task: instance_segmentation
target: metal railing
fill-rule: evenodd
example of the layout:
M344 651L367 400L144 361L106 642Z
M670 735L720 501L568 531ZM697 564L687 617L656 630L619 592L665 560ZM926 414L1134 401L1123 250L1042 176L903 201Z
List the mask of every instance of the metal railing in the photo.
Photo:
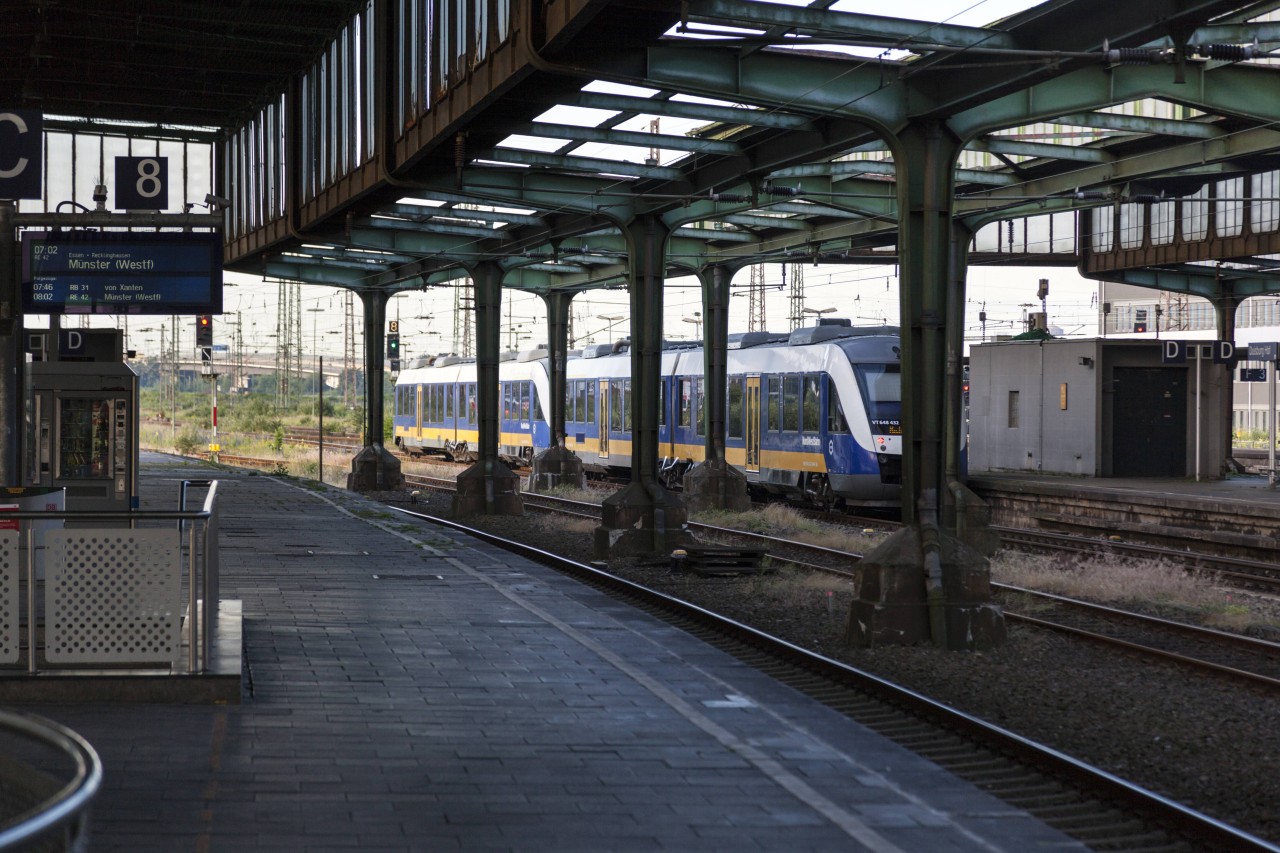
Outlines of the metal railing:
M80 852L88 849L89 808L101 785L103 772L101 761L92 746L76 732L52 721L32 715L0 710L0 733L58 754L61 758L58 776L48 769L49 762L35 755L25 760L14 757L12 749L5 748L5 759L0 765L0 851L37 849ZM58 781L69 761L72 771L70 780L58 787Z
M178 522L180 546L184 528L187 541L185 548L187 599L186 637L188 644L188 673L193 674L205 673L209 669L211 627L216 625L218 610L218 480L208 481L183 481L181 501L184 508L189 485L207 486L208 490L201 510L158 511L154 510L108 511L26 511L4 512L3 519L20 522L20 547L26 555L24 575L27 591L26 621L28 652L28 674L38 673L39 623L37 618L38 553L44 549L43 540L48 531L31 522L74 521L77 532L90 533L93 523L102 523L105 529L156 527L165 522Z

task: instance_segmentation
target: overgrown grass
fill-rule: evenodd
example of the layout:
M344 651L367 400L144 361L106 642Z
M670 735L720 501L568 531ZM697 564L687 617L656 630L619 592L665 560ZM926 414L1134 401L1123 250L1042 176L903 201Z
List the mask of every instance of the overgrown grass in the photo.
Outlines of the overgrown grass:
M720 511L697 513L690 519L701 523L775 536L822 547L862 554L874 548L887 534L878 532L869 534L855 528L829 524L806 517L794 508L781 504L769 504L763 509L737 513Z
M1225 588L1218 584L1213 573L1188 571L1167 561L1115 559L1089 559L1060 555L1032 555L1006 550L998 553L991 561L992 579L999 582L1074 598L1126 607L1146 607L1226 630L1243 631L1252 627L1280 629L1280 614L1265 600Z

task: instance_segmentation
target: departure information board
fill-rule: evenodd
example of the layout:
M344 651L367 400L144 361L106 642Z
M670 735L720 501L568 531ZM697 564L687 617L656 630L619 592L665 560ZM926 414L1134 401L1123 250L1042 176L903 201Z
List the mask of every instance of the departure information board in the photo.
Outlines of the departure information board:
M136 232L57 231L23 233L23 312L50 314L102 313L113 314L217 314L222 312L222 236L215 232L140 233Z

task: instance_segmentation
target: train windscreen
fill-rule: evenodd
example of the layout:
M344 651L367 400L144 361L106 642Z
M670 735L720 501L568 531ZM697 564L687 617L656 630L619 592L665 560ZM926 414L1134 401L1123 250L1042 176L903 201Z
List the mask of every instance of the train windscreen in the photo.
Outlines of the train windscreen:
M901 435L901 381L900 366L896 364L857 364L855 369L872 433L882 435Z

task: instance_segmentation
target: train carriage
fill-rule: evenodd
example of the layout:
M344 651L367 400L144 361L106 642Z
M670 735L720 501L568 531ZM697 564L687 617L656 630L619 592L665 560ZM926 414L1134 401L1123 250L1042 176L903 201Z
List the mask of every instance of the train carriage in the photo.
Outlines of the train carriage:
M752 333L731 336L728 354L725 459L743 471L752 490L823 505L897 506L901 486L900 353L896 327L854 328L846 321L827 321L786 334ZM633 415L631 357L626 341L587 348L567 361L565 445L582 459L587 472L622 474L631 468ZM437 453L454 458L473 458L478 435L475 419L476 365L450 357L404 371L397 382L396 444L411 453ZM705 391L702 345L676 342L662 352L658 432L661 478L668 486L678 486L687 469L704 458L703 411ZM527 463L550 443L547 407L549 384L545 349L506 357L500 364L500 455L511 463Z
M436 455L456 461L474 461L477 457L479 434L476 399L478 381L475 359L448 356L422 357L398 375L395 393L394 444L411 455ZM549 389L544 350L521 354L509 353L500 364L499 455L511 464L529 464L536 450L548 447L549 428L540 402L548 398Z

